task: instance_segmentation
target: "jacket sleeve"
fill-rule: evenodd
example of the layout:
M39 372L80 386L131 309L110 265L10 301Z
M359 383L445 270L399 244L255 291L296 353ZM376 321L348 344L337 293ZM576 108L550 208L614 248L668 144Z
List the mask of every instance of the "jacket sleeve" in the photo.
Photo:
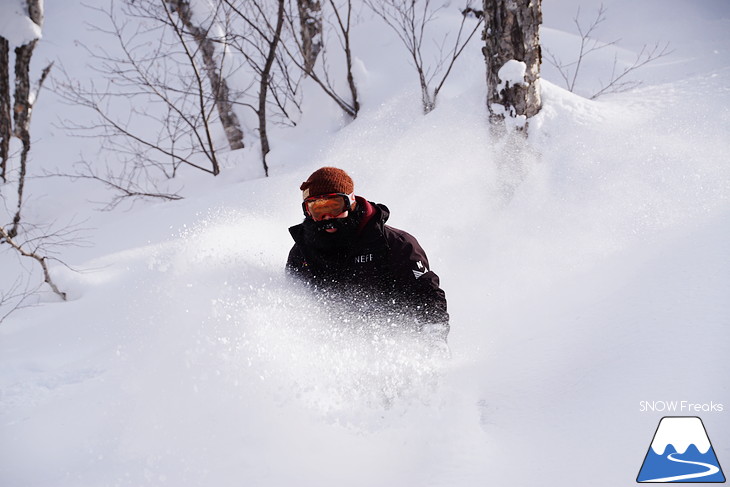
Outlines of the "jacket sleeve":
M437 334L441 334L445 338L449 330L449 318L445 293L440 287L440 281L438 275L430 269L429 262L425 252L415 237L405 232L390 228L389 242L392 264L395 274L396 284L401 294L413 311L421 327Z

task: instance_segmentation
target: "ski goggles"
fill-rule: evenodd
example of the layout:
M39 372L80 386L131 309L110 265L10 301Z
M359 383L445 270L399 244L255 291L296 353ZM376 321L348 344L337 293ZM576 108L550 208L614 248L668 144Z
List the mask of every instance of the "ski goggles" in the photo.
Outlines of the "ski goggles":
M349 194L341 193L330 193L306 198L303 202L302 205L305 216L311 217L317 221L321 220L326 217L335 218L347 211L351 211L355 202L355 198L354 193Z

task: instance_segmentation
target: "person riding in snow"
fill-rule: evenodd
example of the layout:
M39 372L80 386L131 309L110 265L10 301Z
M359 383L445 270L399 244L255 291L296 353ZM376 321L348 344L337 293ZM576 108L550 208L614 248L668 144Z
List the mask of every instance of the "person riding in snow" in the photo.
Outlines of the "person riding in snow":
M439 278L430 268L425 252L416 239L404 231L386 225L390 212L386 205L370 202L360 196L354 196L354 182L344 170L332 167L323 167L314 172L302 185L304 221L288 229L295 243L290 251L286 266L288 273L303 280L325 299L338 301L366 316L372 313L391 318L396 323L409 323L429 336L445 341L449 330L449 318L445 293L440 287Z

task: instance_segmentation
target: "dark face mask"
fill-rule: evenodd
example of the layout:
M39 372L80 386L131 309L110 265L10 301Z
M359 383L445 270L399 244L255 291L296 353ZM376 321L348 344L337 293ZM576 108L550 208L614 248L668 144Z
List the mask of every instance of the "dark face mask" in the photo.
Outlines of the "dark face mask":
M356 239L358 226L360 221L361 212L356 210L345 218L335 218L327 220L317 221L307 217L303 223L305 243L323 253L339 253L348 249ZM338 230L332 233L325 231L333 228Z

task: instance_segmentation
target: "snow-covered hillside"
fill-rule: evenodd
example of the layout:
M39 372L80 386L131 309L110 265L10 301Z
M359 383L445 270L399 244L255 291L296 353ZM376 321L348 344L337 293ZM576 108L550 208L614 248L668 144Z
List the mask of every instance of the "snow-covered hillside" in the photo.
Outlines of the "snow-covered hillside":
M716 0L606 0L607 19L598 32L602 41L623 40L586 67L576 94L565 91L556 69L543 65L544 108L532 123L529 149L514 150L490 139L486 129L484 67L477 38L446 85L435 111L423 117L415 75L394 37L375 21L361 21L356 36L364 104L359 119L343 128L334 108L308 112L297 129L277 129L269 178L248 179L253 153L216 179L186 180L185 201L144 203L100 214L86 201L101 194L91 184L54 179L31 179L31 219L82 221L88 246L64 249L63 260L75 270L54 266L54 278L71 298L63 304L48 296L40 305L15 312L0 325L0 486L179 486L438 486L612 486L633 484L663 412L640 412L639 401L682 400L725 404L724 412L677 411L675 415L701 416L721 465L730 464L730 299L730 5ZM283 276L283 264L291 244L287 228L301 220L299 183L323 164L343 167L354 177L357 193L391 207L391 224L415 235L424 247L449 299L451 360L430 359L412 336L384 334L332 319L339 310L325 309ZM93 39L82 23L87 9L75 2L49 2L37 62L59 58L69 67L81 66L74 39ZM90 143L70 138L52 124L65 107L46 91L34 114L34 161L41 167L69 166ZM634 91L589 100L583 97L609 75L615 54L629 63L644 44L668 40L674 52L635 74L646 83ZM579 43L572 23L578 1L544 1L543 45L570 60ZM601 2L584 1L580 13L589 18ZM3 268L18 260L1 254Z

